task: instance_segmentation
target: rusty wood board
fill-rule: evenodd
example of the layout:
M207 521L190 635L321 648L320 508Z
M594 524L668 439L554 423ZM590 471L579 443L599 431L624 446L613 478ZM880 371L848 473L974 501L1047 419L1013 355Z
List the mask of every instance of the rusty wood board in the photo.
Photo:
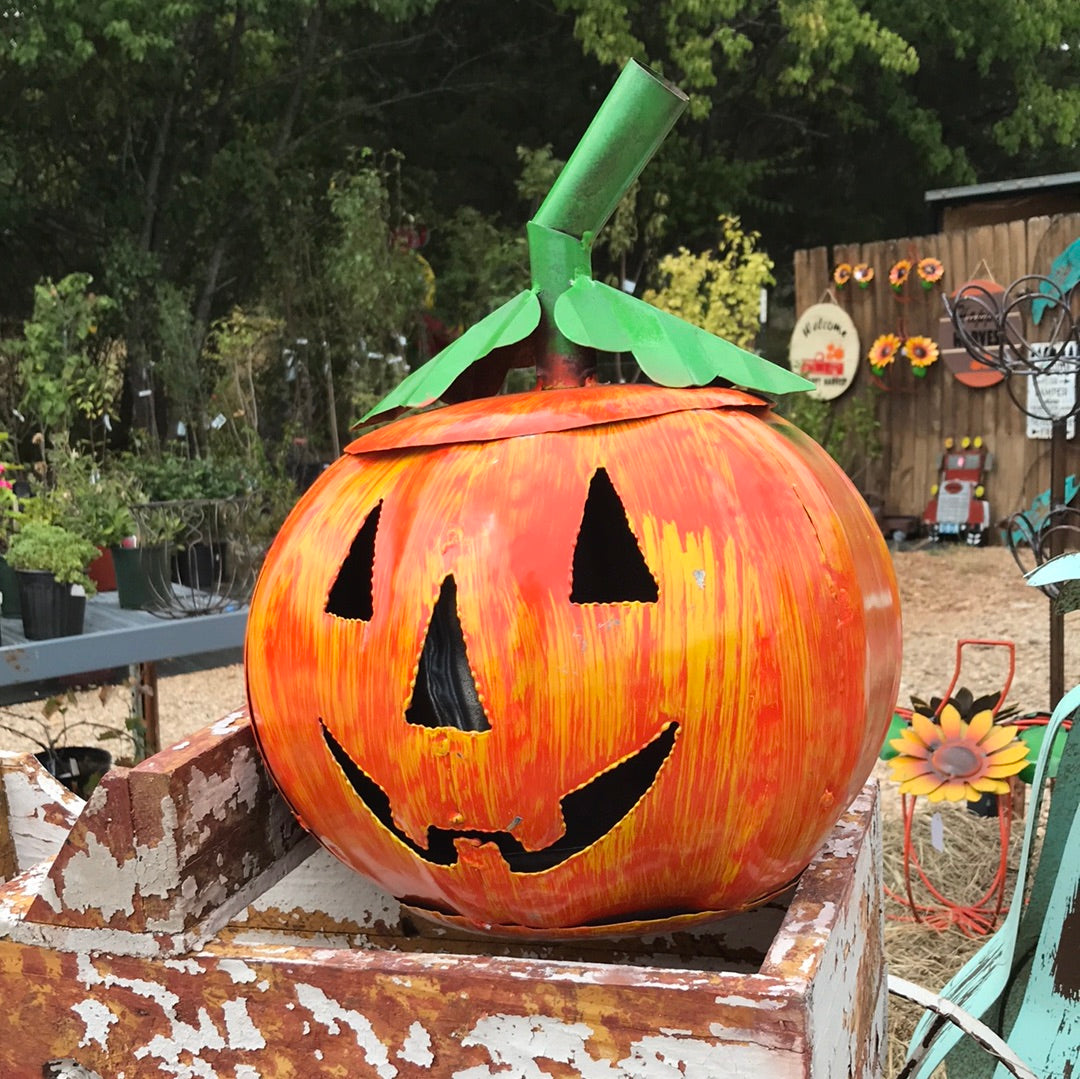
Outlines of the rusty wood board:
M131 768L113 768L93 791L83 813L49 867L44 885L30 907L29 919L36 923L92 929L115 928L129 933L206 934L202 923L211 916L222 917L247 905L254 887L265 888L313 850L311 840L295 821L263 769L244 712L237 712L185 741Z
M885 995L882 952L876 789L867 788L841 821L783 909L762 912L756 938L750 921L738 933L715 927L714 955L701 958L709 933L651 942L654 954L595 950L589 959L547 955L534 943L517 955L491 955L489 941L457 939L411 924L393 899L318 858L284 875L311 841L282 833L279 801L255 757L250 728L234 716L116 778L85 810L59 851L0 887L0 991L6 996L7 1027L19 1036L0 1039L0 1075L41 1075L50 1061L71 1061L91 1076L418 1076L653 1077L808 1079L880 1077Z

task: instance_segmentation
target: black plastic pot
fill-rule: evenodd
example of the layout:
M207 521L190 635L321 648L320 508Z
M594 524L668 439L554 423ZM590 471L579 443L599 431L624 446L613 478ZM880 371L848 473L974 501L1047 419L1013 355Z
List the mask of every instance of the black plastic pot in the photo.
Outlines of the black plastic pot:
M132 548L111 547L116 578L119 607L126 609L153 609L164 605L167 596L171 594L166 549L164 545Z
M69 584L57 582L52 573L33 570L17 570L24 635L28 640L38 640L79 635L83 632L86 604L86 596L83 590Z
M112 756L107 751L96 747L59 747L34 754L44 768L68 789L86 799L102 777L112 766Z
M2 608L0 614L6 618L21 618L21 609L19 589L16 574L14 570L2 555L0 555L0 592L2 592Z
M218 589L225 576L226 543L221 541L211 543L197 542L175 551L172 557L172 579L183 586L204 591L214 591Z

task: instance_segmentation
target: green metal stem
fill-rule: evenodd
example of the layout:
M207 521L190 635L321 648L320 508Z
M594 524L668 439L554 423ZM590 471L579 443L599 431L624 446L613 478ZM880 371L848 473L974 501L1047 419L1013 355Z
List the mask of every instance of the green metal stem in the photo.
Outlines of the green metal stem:
M553 316L554 303L580 273L591 275L591 243L666 136L689 100L684 94L635 61L629 61L527 228L532 282L540 301L543 348L537 366L540 385L545 388L582 384L592 373L591 357L557 331Z
M533 218L535 224L580 238L589 233L595 236L603 228L623 196L654 154L688 102L687 96L643 66L631 60L624 69Z

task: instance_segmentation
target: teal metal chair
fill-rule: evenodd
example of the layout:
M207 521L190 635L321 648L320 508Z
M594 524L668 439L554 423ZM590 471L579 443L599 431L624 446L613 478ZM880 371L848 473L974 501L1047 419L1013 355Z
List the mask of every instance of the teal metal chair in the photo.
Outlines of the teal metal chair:
M1061 756L1038 868L1026 907L1024 897L1040 803L1055 741L1063 723L1080 707L1080 686L1065 695L1054 711L1040 749L1018 871L1009 911L1000 928L942 989L939 997L948 1007L933 1007L917 1026L900 1079L925 1079L944 1061L950 1079L1002 1079L1006 1076L1034 1075L1039 1079L1063 1079L1074 1072L1080 1078L1080 790L1080 734L1070 733ZM1030 584L1039 585L1080 578L1080 554L1068 554L1047 563L1027 577ZM964 1033L986 1029L1003 1039L1011 1052L1004 1056L981 1037L982 1049L963 1040Z

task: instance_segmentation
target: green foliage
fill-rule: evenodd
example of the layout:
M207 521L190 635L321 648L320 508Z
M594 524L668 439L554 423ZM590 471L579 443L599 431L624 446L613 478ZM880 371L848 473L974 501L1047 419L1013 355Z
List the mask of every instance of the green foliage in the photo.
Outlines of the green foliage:
M722 215L719 219L719 240L715 248L695 255L682 246L676 255L665 256L658 265L663 282L659 290L647 290L642 299L657 307L703 328L743 348L750 348L759 329L760 291L774 281L771 272L773 264L766 253L757 249L758 232L744 232L738 216Z
M528 254L524 230L520 227L504 228L472 207L464 206L455 211L439 228L430 257L436 272L435 311L449 326L469 327L529 285Z
M88 291L92 280L89 274L73 273L56 282L48 279L34 286L34 314L24 325L23 340L17 344L18 373L23 389L21 406L47 431L70 431L79 416L93 424L101 422L120 393L120 370L114 353L100 344L99 329L101 321L113 308L113 300Z
M777 406L777 411L820 444L856 483L863 479L870 464L880 459L883 451L877 409L880 391L867 387L830 401L815 399L806 394L789 394Z
M212 459L188 457L178 453L163 453L159 455L147 454L130 454L124 456L124 469L136 482L146 502L228 498L248 493L250 486L244 471L243 462L236 458Z
M59 525L36 520L24 520L10 542L6 556L8 562L15 570L32 570L49 572L61 583L80 584L90 596L97 590L85 571L98 552L96 547L77 533Z
M350 172L337 174L330 184L329 205L337 232L327 255L327 282L331 291L331 300L346 331L366 344L368 352L390 350L419 314L429 288L422 265L413 251L395 239L389 185L399 162L393 160L393 170L372 164L370 155L361 155L361 165Z
M918 55L907 41L872 15L859 0L782 0L777 4L766 4L759 0L664 0L644 8L619 0L555 0L559 10L575 13L575 33L585 50L604 63L622 66L628 59L649 57L691 95L690 114L699 118L711 111L711 91L726 73L740 70L760 40L757 36L766 24L781 38L784 61L773 87L780 94L820 95L834 89L837 75L861 52L884 70L913 74L918 70Z
M27 502L27 517L61 525L100 548L116 545L136 531L130 506L141 499L133 476L114 458L104 467L91 456L70 448L65 441L47 453L49 486L40 488L35 496Z

